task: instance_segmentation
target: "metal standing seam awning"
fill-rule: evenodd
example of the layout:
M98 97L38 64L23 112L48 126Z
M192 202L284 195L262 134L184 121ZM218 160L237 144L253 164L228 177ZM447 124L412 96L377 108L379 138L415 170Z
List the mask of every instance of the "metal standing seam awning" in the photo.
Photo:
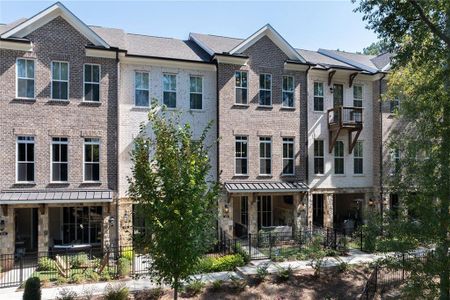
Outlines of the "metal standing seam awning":
M104 202L112 202L113 198L113 190L76 190L60 191L50 190L30 191L10 190L0 192L0 204L54 204L77 203Z
M260 192L280 193L291 192L309 192L309 187L305 183L301 182L229 182L225 184L226 191L230 193L237 193Z

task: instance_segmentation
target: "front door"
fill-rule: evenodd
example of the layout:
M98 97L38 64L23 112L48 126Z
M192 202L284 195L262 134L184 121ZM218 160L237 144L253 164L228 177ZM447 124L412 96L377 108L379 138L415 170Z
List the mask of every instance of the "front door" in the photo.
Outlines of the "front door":
M334 113L334 122L340 122L339 117L339 111L337 110L336 109L342 106L343 106L343 85L341 84L334 84L333 87L333 108L335 108Z
M258 230L262 228L263 227L271 227L272 225L273 216L272 207L272 197L270 196L258 196L257 200L258 218Z
M313 225L319 227L323 227L323 219L324 221L323 215L324 211L323 210L323 203L324 195L322 194L313 194Z
M16 208L15 211L15 252L21 255L32 252L36 252L38 247L38 208Z

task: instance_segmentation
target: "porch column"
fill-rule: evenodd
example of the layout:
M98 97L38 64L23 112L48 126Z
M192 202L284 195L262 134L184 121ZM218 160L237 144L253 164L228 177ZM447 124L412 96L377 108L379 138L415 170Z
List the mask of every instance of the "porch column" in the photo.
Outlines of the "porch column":
M313 225L313 194L310 192L305 195L304 196L304 200L306 203L307 216L306 225L308 229L312 229Z
M4 230L0 232L0 254L14 254L15 246L15 230L14 213L14 209L12 205L0 205L0 222L4 222L4 226L5 226Z
M234 204L233 198L230 194L226 193L222 193L219 197L218 213L219 219L219 225L220 227L227 236L232 237L234 236L234 232L233 209L233 202Z
M40 254L44 254L48 253L49 241L49 215L48 210L49 212L48 205L46 204L42 204L39 206L38 213L38 251Z
M303 204L301 199L302 195L299 193L297 193L293 195L293 202L294 206L293 213L293 232L295 232L301 229L305 222L305 213L304 204Z
M324 204L323 202L324 208L324 227L333 227L333 195L335 194L324 194Z
M379 213L380 209L381 203L380 203L376 201L373 202L378 204L374 204L374 207L370 207L369 204L369 199L370 201L372 197L371 193L366 192L364 195L364 199L362 203L361 204L361 208L360 215L362 219L363 224L366 224L367 222L367 214L369 209L374 209L378 211Z
M110 232L114 230L113 226L115 226L110 222L111 206L110 204L105 204L103 207L103 225L102 223L103 227L102 229L103 233L103 243L102 243L104 248L107 247L112 246L111 241L110 234L112 233Z
M257 198L255 194L251 193L248 197L248 202L249 200L248 207L248 233L253 234L257 234L258 230L258 220L257 216L258 212L257 205Z

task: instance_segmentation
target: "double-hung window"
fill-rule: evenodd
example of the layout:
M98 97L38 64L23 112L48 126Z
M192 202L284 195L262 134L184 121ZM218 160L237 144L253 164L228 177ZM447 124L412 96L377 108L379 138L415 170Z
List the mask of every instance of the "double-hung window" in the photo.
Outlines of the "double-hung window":
M68 182L68 139L61 137L53 137L52 140L52 151L51 158L52 156L51 167L51 182Z
M66 62L52 61L52 82L51 86L52 90L52 99L59 100L69 100L69 64Z
M30 136L18 136L17 139L17 182L34 182L35 176L35 165L34 154L35 148L34 141L34 137Z
M190 76L190 109L196 109L200 110L203 108L202 105L202 101L203 95L202 93L203 79L201 76Z
M293 175L294 173L294 139L292 138L283 138L283 175Z
M99 102L100 100L100 80L101 74L100 65L90 64L85 64L84 67L84 101Z
M322 140L314 140L314 174L324 174L324 141Z
M360 85L353 85L353 106L356 107L363 107L363 87Z
M140 107L149 107L150 103L149 96L149 73L147 72L142 72L136 71L135 74L135 106Z
M35 99L35 64L34 60L30 59L17 59L17 91L16 93L18 98L22 98Z
M238 175L247 175L248 173L248 137L244 136L236 136L235 139L235 174Z
M262 106L271 106L272 104L272 75L270 74L260 74L259 79L259 105Z
M260 152L259 150L260 158L260 175L271 175L271 167L272 153L271 155L272 142L270 137L261 137L259 138L260 142Z
M363 174L363 142L361 141L357 141L354 148L353 152L354 160L354 174Z
M248 104L248 81L247 79L248 75L246 71L236 71L235 74L235 103L238 104L244 104L244 105Z
M314 111L323 111L324 109L324 93L323 82L314 82Z
M293 108L294 106L294 77L292 76L283 76L282 89L282 106L285 107Z
M163 77L163 104L164 104L169 108L176 108L176 100L177 96L176 89L176 75L174 74L164 74Z
M246 196L241 196L240 201L240 208L241 224L244 225L248 225L248 197Z
M334 148L334 173L337 174L344 174L344 143L341 141L337 141Z
M85 138L84 145L84 181L89 182L96 182L100 180L100 140L97 138Z

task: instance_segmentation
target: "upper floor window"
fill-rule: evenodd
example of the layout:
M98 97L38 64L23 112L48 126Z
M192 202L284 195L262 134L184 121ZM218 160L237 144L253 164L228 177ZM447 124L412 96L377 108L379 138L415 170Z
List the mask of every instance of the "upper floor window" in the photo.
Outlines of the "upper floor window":
M51 166L51 182L67 182L68 178L68 139L60 137L53 137L52 140Z
M176 99L177 95L176 94L176 75L174 74L164 74L163 77L163 104L164 104L169 108L176 108Z
M259 105L264 106L271 106L272 104L272 75L270 74L260 74L259 79Z
M363 105L363 87L360 85L353 85L353 106L356 107L362 107Z
M100 79L101 75L100 66L93 64L85 64L84 67L84 101L88 101L99 102L100 100Z
M270 137L261 137L259 138L260 142L260 152L259 150L260 156L260 175L271 175L271 161L272 153L271 155L272 142Z
M294 139L292 138L283 138L283 174L286 175L293 175L294 173Z
M363 142L361 141L357 141L354 148L353 152L354 160L354 174L363 174Z
M400 102L398 98L396 98L393 100L388 101L390 102L390 113L395 113L398 109L400 105Z
M66 62L52 61L52 83L51 87L52 91L52 96L51 94L52 99L61 100L68 100L69 96L69 64Z
M149 96L149 73L147 72L137 72L139 71L135 72L135 106L142 107L149 107L150 103Z
M314 82L314 111L323 111L324 109L324 94L323 83L321 82Z
M282 103L283 107L294 107L294 77L292 76L283 76L282 89Z
M314 174L324 174L324 141L322 140L314 140Z
M203 84L203 78L200 76L190 76L190 109L197 109L201 110L203 108L202 105L202 100L203 96L202 92Z
M99 158L100 154L100 140L97 138L85 138L84 147L84 181L100 181L100 162Z
M35 64L34 60L28 59L17 59L17 85L16 83L17 89L17 98L28 98L32 99L35 98Z
M28 136L18 136L17 139L17 169L16 178L17 182L34 182L35 176L35 166L34 151L35 153L34 137Z
M247 104L248 102L248 83L247 76L248 76L247 72L243 71L236 71L235 74L235 103L238 104Z
M236 136L235 139L235 174L238 175L247 175L248 173L248 138L245 136Z
M334 147L334 173L337 174L344 174L344 143L341 141L337 141Z

